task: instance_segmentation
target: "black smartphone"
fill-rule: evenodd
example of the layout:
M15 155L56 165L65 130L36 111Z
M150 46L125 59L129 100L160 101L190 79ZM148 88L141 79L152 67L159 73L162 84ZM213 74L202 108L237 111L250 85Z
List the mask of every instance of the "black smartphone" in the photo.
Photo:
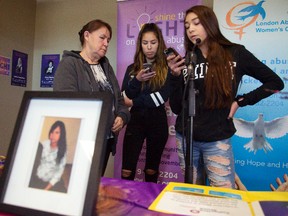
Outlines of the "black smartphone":
M148 70L145 71L147 72L145 73L152 72L152 63L143 63L143 68ZM147 69L148 68L150 69Z
M177 56L180 54L172 47L170 47L166 49L165 48L164 53L167 57L168 56L172 54L175 54L173 55Z
M167 56L174 54L175 56L175 57L179 55L182 56L172 47L170 47L164 50L164 54ZM182 57L177 61L178 62L182 60ZM185 65L183 64L179 65L181 66Z

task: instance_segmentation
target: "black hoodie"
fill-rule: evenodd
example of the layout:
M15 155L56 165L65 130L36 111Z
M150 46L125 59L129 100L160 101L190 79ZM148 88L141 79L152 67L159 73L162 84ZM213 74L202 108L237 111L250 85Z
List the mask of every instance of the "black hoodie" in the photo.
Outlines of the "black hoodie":
M235 68L236 86L233 95L237 101L239 106L242 107L248 105L252 105L280 90L284 89L284 84L280 77L275 73L271 69L261 62L243 46L234 44L236 45L227 47L231 52L233 59L233 65ZM193 137L195 141L212 142L223 139L230 138L236 131L233 123L233 119L227 119L231 108L221 109L205 109L203 105L204 99L204 79L207 69L207 65L206 60L198 48L196 52L198 58L194 69L195 77L194 83L197 91L196 98L196 113L193 119ZM182 133L182 100L184 89L184 83L185 79L182 73L181 75L177 77L170 74L170 98L169 100L172 111L178 115L176 121L175 129L177 132ZM252 77L259 81L260 86L257 88L243 95L237 97L238 86L244 74ZM185 124L188 117L188 112L185 108ZM187 107L188 101L186 97L184 106ZM240 97L245 98L240 101L236 99Z

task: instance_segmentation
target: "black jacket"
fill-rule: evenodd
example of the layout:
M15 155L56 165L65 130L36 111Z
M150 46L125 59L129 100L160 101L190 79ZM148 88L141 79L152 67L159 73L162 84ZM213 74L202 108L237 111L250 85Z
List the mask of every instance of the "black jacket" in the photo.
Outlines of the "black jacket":
M207 142L211 142L224 139L229 138L236 132L232 119L227 119L231 108L221 109L205 109L203 105L204 101L204 79L207 69L206 60L198 48L196 52L198 58L194 69L195 77L194 84L197 91L196 98L196 113L193 119L193 134L194 140ZM247 50L243 45L235 45L228 47L233 57L233 66L235 67L236 85L233 93L236 99L239 84L243 76L247 75L252 77L259 81L259 87L241 96L245 99L241 101L237 101L239 106L242 107L248 105L252 105L273 94L272 90L278 91L284 89L284 84L280 77L276 74L268 67L257 59L254 55ZM185 70L184 73L177 77L170 74L170 98L169 100L172 111L178 115L176 121L175 130L180 133L182 133L182 100L184 89L184 79ZM185 124L188 116L187 108L186 110L185 108ZM184 105L186 109L188 101L186 96Z
M132 111L135 109L139 110L140 109L148 109L160 107L164 107L165 103L168 100L169 96L169 77L167 76L165 83L160 89L153 91L147 84L142 90L142 82L138 81L136 78L131 76L130 74L131 70L132 72L133 64L132 64L128 66L123 80L122 87L121 91L124 91L128 98L132 99L133 103L133 106L131 110Z

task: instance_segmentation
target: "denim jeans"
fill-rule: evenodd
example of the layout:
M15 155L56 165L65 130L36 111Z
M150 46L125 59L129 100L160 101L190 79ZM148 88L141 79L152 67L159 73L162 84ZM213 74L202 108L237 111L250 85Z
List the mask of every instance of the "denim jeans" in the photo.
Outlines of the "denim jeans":
M232 146L229 139L226 139L213 142L205 142L193 141L193 183L196 184L204 185L206 178L208 179L210 186L222 187L229 188L235 188L235 175L234 158L233 153ZM186 145L185 138L184 141L184 146L182 143L182 134L176 132L176 142L181 170L185 175L185 165Z

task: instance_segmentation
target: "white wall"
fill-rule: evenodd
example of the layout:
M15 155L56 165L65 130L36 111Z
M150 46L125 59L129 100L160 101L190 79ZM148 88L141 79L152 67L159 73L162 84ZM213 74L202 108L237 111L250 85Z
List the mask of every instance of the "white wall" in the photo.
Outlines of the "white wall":
M32 74L32 68L34 44L35 23L36 7L36 0L0 0L0 55L10 59L10 69L12 66L12 51L15 50L28 54L27 87L23 87L11 86L11 72L9 76L4 75L0 75L0 151L0 155L6 155L14 127L23 93L26 90L31 90Z
M43 54L58 54L62 55L63 50L80 50L80 43L78 33L86 23L93 19L101 19L109 23L112 27L113 35L109 47L107 55L114 69L116 68L116 39L117 31L116 33L117 15L117 4L115 0L42 0L37 3L36 18L36 22L35 24L36 28L35 35L33 67L33 80L32 84L33 90L46 90L40 87L40 82L41 58Z

